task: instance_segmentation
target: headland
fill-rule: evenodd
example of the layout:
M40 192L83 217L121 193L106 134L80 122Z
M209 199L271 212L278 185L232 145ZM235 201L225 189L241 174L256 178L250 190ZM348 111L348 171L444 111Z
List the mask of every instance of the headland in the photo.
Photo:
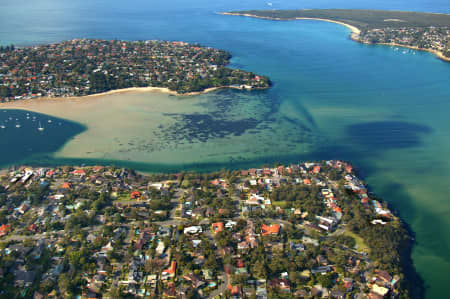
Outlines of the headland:
M450 50L449 46L450 36L450 14L445 14L393 11L369 10L329 9L304 9L302 10L258 10L246 11L224 12L220 14L259 18L278 21L301 20L315 20L331 22L343 25L352 30L351 39L366 44L376 44L402 47L431 52L444 61L450 62Z
M59 43L21 48L15 48L14 46L0 47L0 101L8 101L46 97L51 98L84 96L132 90L155 91L170 93L176 95L194 95L222 88L249 89L262 89L270 87L270 81L267 77L236 69L226 67L231 57L228 52L198 45L181 42L146 41L114 41L83 39L78 39Z

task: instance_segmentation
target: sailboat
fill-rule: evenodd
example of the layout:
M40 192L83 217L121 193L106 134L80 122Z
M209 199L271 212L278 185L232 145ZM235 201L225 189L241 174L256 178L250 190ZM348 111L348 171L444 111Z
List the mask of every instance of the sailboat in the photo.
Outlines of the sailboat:
M44 131L44 127L42 127L40 120L39 123L38 130L40 131Z

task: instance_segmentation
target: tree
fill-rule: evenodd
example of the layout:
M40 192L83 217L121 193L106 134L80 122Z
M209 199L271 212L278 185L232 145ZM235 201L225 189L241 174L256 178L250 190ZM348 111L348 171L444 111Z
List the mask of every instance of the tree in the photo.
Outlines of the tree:
M196 289L190 288L186 293L186 298L191 299L197 299L201 298L198 293Z
M70 284L70 279L67 273L63 273L59 275L58 280L58 286L60 294L65 294L68 292Z
M204 268L209 269L215 272L219 270L219 265L216 258L214 254L210 254L207 259L204 265Z
M251 267L253 275L258 278L267 278L268 276L268 271L266 263L264 259L264 257L260 262L252 264Z
M317 277L317 281L324 287L329 289L330 288L334 285L334 279L335 279L337 274L333 272L322 275L318 275Z

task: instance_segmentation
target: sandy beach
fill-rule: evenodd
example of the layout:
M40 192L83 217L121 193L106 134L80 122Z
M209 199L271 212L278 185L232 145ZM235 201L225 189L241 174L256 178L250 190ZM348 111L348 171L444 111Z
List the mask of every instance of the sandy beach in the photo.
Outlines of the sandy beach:
M98 108L99 103L104 101L112 96L117 95L127 95L151 93L156 95L161 94L180 96L192 96L206 93L223 88L229 88L227 87L216 87L207 89L201 92L195 92L183 94L179 94L166 88L152 87L132 87L134 88L129 88L113 90L101 93L77 97L42 97L31 99L26 99L0 103L0 108L5 109L23 109L42 113L46 113L65 118L72 119L70 111L76 111L88 109L92 107ZM80 120L77 116L76 121Z
M69 103L82 103L80 102L88 103L88 101L98 98L102 98L110 95L132 93L161 93L183 97L184 96L193 96L208 93L216 90L229 88L232 89L242 89L234 86L222 86L220 87L212 87L200 92L193 92L180 94L167 88L153 87L136 87L113 90L101 93L77 97L43 97L31 99L26 99L0 103L0 108L23 109L36 110L36 112L45 112L37 108L45 104L48 109L48 104Z
M316 20L330 22L340 24L345 26L351 29L353 33L360 35L360 31L357 27L341 22L327 19L317 18L300 17L293 19L285 19L277 18L265 17L248 14L231 13L225 12L223 12L219 14L226 15L241 16L257 18L264 19L281 21L286 20Z
M352 38L358 38L360 34L361 31L356 27L342 22L326 19L316 18L309 18L303 17L301 18L296 18L296 20L315 20L329 22L339 24L344 26L352 30Z
M250 14L231 13L225 12L223 12L219 14L225 15L242 16L256 18L271 20L281 21L300 20L313 20L329 22L339 24L344 26L352 30L351 38L356 41L360 38L359 37L361 31L356 27L352 25L343 22L331 20L329 19L316 18L300 17L290 19L286 19L267 17L258 16Z

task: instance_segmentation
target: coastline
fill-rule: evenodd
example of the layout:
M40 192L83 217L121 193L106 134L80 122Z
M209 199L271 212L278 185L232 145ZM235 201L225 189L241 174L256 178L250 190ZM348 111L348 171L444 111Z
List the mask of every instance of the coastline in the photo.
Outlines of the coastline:
M442 52L437 50L422 48L417 47L393 43L377 43L373 44L364 42L359 39L361 30L354 26L343 22L328 19L303 17L286 19L278 18L266 17L249 14L245 14L225 12L218 13L224 15L241 16L255 18L271 20L278 21L305 20L315 20L329 22L339 24L344 26L352 30L351 36L350 37L353 41L358 42L369 45L381 45L394 46L413 49L416 50L429 52L433 54L438 58L446 62L450 62L450 57L444 56Z
M231 13L229 12L222 12L218 14L224 15L241 16L270 20L281 21L302 20L315 20L329 22L339 24L345 26L350 29L352 30L352 35L359 36L359 35L361 31L356 27L352 25L343 22L320 18L314 18L302 17L287 19L276 18L259 16L249 14Z
M249 90L247 91L265 89L267 88L257 88L247 89L234 86L220 86L216 87L211 87L199 92L178 93L167 88L159 87L133 87L121 89L117 89L99 93L81 96L61 97L39 97L28 99L15 100L7 102L0 102L0 107L7 108L10 106L26 108L21 105L27 105L30 103L55 102L53 103L64 101L79 101L112 95L117 94L127 93L131 93L135 92L137 93L148 92L163 93L181 97L186 96L192 96L204 94L221 89L226 89Z
M354 40L359 38L361 32L358 28L354 26L343 22L326 19L318 18L312 18L303 17L299 18L295 18L295 20L315 20L329 22L339 24L344 26L352 30L351 38Z
M450 62L450 57L448 57L444 56L442 52L436 50L430 49L421 48L413 46L404 45L395 43L374 43L376 44L365 43L361 41L357 40L355 40L355 41L370 45L376 45L389 46L393 46L407 48L420 51L424 51L432 53L440 59L446 62Z

